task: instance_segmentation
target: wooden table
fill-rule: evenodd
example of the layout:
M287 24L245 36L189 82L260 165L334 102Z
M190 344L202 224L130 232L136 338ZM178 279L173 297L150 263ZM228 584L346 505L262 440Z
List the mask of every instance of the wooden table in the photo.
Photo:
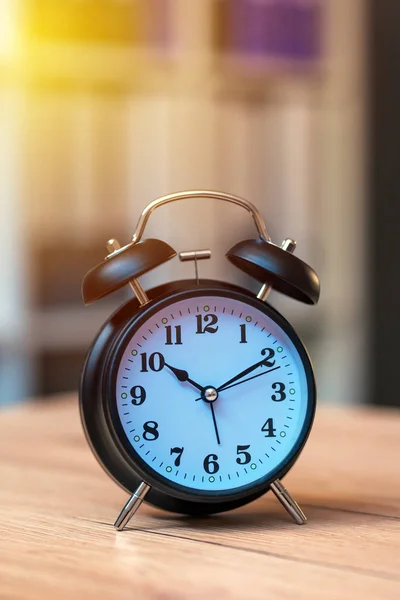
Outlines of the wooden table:
M125 532L117 533L111 525L127 496L99 467L87 445L80 426L76 397L0 411L0 600L58 599L89 600L118 599L257 599L400 599L400 414L392 411L320 409L311 438L300 460L284 481L308 515L309 523L302 527L295 525L271 494L242 509L202 520L172 515L143 506Z

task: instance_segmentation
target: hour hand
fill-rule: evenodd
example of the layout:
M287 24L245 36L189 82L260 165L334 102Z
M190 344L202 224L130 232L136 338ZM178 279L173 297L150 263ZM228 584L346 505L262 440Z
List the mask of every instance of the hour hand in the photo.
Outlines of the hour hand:
M176 377L180 382L187 382L189 383L200 391L202 392L204 391L204 387L200 385L190 378L188 372L184 370L179 369L170 365L167 363L165 363L165 367L166 367L171 370L171 371Z

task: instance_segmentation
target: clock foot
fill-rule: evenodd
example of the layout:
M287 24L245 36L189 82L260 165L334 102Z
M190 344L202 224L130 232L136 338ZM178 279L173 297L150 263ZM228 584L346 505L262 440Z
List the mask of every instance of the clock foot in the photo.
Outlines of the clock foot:
M145 497L151 488L152 487L144 482L142 482L130 498L120 513L114 524L114 526L118 531L122 531L137 511L141 505Z
M277 479L270 486L272 490L276 497L286 510L290 514L297 524L302 525L307 523L307 519L305 515L297 503L287 490L283 485L279 479Z

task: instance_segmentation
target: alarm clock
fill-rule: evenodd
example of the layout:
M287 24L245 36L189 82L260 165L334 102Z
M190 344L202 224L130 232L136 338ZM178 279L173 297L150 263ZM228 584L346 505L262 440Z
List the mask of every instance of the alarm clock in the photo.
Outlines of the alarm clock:
M298 524L306 523L305 515L281 481L297 459L310 433L315 412L316 390L312 366L307 351L290 323L266 301L271 288L306 304L317 304L320 291L319 279L314 270L294 255L296 243L288 238L279 246L272 242L260 213L253 204L237 196L213 191L187 191L154 200L143 210L131 242L123 247L115 240L108 241L106 259L86 274L82 286L83 301L88 305L124 286L130 286L134 296L116 311L101 328L87 355L80 387L80 408L83 427L93 452L106 472L131 495L114 524L118 530L124 529L145 498L152 505L169 511L199 516L233 509L250 502L271 490ZM195 198L213 199L240 205L254 220L257 236L237 243L225 253L228 261L262 284L258 294L227 282L199 278L199 261L211 258L211 251L191 249L178 253L181 261L193 261L195 277L161 285L145 291L137 278L177 256L176 250L162 240L142 238L152 211L166 204Z

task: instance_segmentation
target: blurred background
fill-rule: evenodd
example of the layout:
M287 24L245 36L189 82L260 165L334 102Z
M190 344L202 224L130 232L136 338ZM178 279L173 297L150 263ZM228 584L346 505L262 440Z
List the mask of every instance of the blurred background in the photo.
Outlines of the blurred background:
M81 280L86 271L105 258L105 241L113 236L128 244L143 206L156 197L184 189L210 188L242 195L259 206L275 244L290 236L298 241L297 255L316 268L322 283L321 303L314 309L273 294L270 301L290 320L305 341L314 361L321 402L356 404L362 402L399 403L392 390L396 366L392 345L397 282L393 284L394 255L390 253L399 220L391 210L396 176L395 145L386 143L391 125L390 101L375 104L376 90L390 100L395 47L390 45L396 35L394 13L400 14L394 0L111 0L0 0L0 405L76 389L85 353L99 326L128 295L124 292L84 309L80 295ZM178 251L211 247L213 259L200 265L201 276L226 279L258 290L258 286L228 264L223 253L237 241L254 234L253 224L238 207L206 200L174 204L159 210L151 219L148 232L172 244ZM173 260L141 280L145 287L192 275L193 266ZM370 252L371 237L381 250Z

